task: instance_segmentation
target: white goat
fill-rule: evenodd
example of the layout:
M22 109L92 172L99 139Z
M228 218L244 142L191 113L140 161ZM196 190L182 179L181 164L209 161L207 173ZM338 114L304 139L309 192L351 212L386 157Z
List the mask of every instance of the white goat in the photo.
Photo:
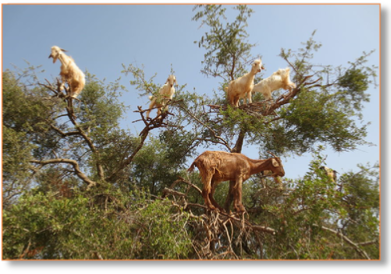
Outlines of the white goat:
M255 74L259 72L264 68L260 59L258 59L253 62L251 71L248 73L230 82L228 86L224 89L227 93L228 100L231 105L238 107L240 98L244 98L244 104L246 100L245 98L247 94L248 103L252 103L251 92L254 86L254 82Z
M62 62L60 74L62 80L61 89L63 89L66 81L68 83L70 90L70 96L75 99L80 93L83 89L85 84L85 77L84 73L80 70L71 57L65 54L66 50L62 49L57 46L53 46L51 49L51 53L48 58L53 58L53 62L54 64L58 58Z
M165 106L167 101L172 98L175 92L175 89L174 84L177 84L176 78L174 75L170 75L167 79L165 84L160 88L159 93L157 96L148 96L151 101L149 108L146 114L146 118L149 118L149 115L152 109L152 108L156 107L158 108L157 112L157 116L159 116L160 115L162 110Z
M252 92L258 92L262 93L265 98L265 100L271 100L272 98L272 92L278 89L282 88L286 90L292 91L296 86L296 84L290 81L290 68L286 68L284 69L280 69L275 72L270 76L268 78L264 79L254 86Z

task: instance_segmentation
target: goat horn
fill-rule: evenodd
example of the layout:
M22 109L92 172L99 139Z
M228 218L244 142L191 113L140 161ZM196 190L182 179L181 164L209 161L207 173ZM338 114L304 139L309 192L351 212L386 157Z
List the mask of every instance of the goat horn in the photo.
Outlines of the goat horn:
M66 52L68 51L66 50L61 48L61 51Z
M277 158L277 156L271 152L269 150L268 153L269 153L276 158Z

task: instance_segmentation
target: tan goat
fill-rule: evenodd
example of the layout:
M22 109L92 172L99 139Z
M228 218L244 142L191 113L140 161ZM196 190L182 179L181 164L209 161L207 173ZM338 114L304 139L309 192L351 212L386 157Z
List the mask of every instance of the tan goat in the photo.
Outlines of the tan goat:
M229 153L221 151L206 151L195 159L188 170L188 172L192 172L195 166L199 169L203 185L202 195L208 208L212 210L218 209L222 211L222 209L213 198L214 193L218 184L224 181L230 181L230 189L225 207L227 212L228 212L232 197L234 200L234 207L236 211L243 212L246 210L242 204L242 184L252 175L260 172L264 170L270 170L277 176L284 176L285 174L280 158L276 157L263 160L253 160L240 153Z
M254 82L255 74L259 72L264 68L260 59L258 59L253 62L251 71L248 73L230 82L228 86L224 89L227 93L228 100L231 105L238 107L240 98L244 98L242 103L246 104L245 103L247 95L248 103L252 103L251 92L254 86Z
M54 64L58 58L62 64L60 74L62 81L61 89L63 89L66 81L70 88L70 97L76 98L80 93L83 89L85 85L85 77L84 73L80 70L71 57L65 54L66 50L62 49L57 46L53 46L51 49L51 53L48 58L53 58L53 62Z
M334 182L338 181L337 180L337 174L338 172L326 166L321 166L320 169L324 170L327 176Z
M167 79L165 84L160 88L158 96L148 96L151 101L149 108L146 114L146 118L149 118L149 115L151 111L154 107L158 108L157 112L157 116L159 116L160 115L163 108L166 104L168 100L172 98L175 93L175 89L174 84L177 84L176 78L174 75L170 75Z

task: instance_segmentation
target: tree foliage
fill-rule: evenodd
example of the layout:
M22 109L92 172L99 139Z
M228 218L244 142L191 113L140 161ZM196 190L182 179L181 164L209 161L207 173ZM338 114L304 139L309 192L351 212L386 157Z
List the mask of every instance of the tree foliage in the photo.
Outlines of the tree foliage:
M120 99L121 92L127 91L118 80L108 84L87 72L86 85L78 100L71 101L61 89L59 83L39 80L39 68L29 65L27 69L3 72L3 259L319 259L379 259L379 182L378 166L360 165L358 172L349 171L339 175L336 183L328 178L319 167L326 164L322 146L330 146L338 152L355 150L358 145L370 145L365 140L368 125L361 125L363 104L369 100L368 89L376 75L376 68L366 66L367 53L345 66L313 65L312 60L322 46L315 41L315 32L298 50L282 49L280 56L291 69L296 88L287 94L277 90L274 102L266 102L261 95L254 96L254 103L234 108L226 104L223 88L228 82L245 73L253 59L251 38L246 31L247 20L254 12L244 4L234 7L237 17L230 23L226 16L226 8L220 5L197 5L194 18L207 32L195 43L205 52L201 73L220 80L219 89L213 99L187 90L185 85L177 87L175 97L168 102L168 110L151 119L144 118L145 109L137 108L140 118L136 122L145 127L138 133L120 128L119 122L129 109ZM201 193L202 184L198 173L186 173L188 162L196 156L197 148L240 152L247 144L259 150L263 159L269 150L279 156L296 155L312 151L313 159L306 174L299 178L284 178L282 190L272 178L257 173L243 184L243 198L246 214L227 212L212 212L205 207ZM140 96L155 95L161 86L144 73L144 67L123 66L123 73ZM223 204L227 197L228 184L223 184L215 191L216 202Z
M221 77L226 81L233 80L243 74L246 69L245 66L250 56L250 51L253 44L248 43L247 39L249 36L246 30L247 24L247 20L254 11L245 5L239 5L233 8L239 13L232 23L228 22L224 24L220 19L226 19L225 14L226 8L223 8L222 5L198 5L192 10L200 9L192 19L196 21L202 21L202 25L206 25L210 27L210 31L205 33L198 42L198 46L203 48L207 51L204 56L202 63L205 67L201 71L204 75L215 77Z

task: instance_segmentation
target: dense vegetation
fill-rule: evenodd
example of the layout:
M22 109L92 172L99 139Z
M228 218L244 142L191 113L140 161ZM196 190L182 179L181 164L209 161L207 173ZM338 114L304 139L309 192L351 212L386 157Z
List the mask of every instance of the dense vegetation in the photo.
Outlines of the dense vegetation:
M140 122L146 126L140 134L119 128L119 120L126 115L126 107L120 100L120 93L126 89L117 82L108 84L87 73L86 87L71 109L55 83L40 83L36 75L39 68L31 66L20 72L5 70L3 76L3 259L379 259L379 177L377 163L360 165L360 172L339 174L337 182L331 181L319 167L325 164L324 145L331 147L336 151L350 151L365 143L366 125L362 125L362 104L370 99L366 92L376 74L376 69L365 65L367 53L350 63L348 67L314 66L310 61L322 46L314 40L315 33L298 50L282 49L280 55L291 69L297 88L284 98L276 91L273 102L265 102L260 94L254 97L254 108L227 106L223 89L229 81L243 75L252 60L250 38L246 31L247 19L254 12L246 6L237 6L238 17L232 22L225 22L223 5L195 6L194 20L199 21L208 32L195 43L206 52L201 72L222 82L218 97L204 98L179 85L175 96L161 119L146 120L140 107ZM217 144L230 152L241 152L244 143L260 150L260 158L267 158L269 150L280 157L310 152L314 155L307 173L297 179L286 176L283 180L284 189L280 190L272 179L255 174L243 185L243 200L247 214L231 214L206 211L200 191L202 187L199 173L186 173L187 163L195 157L195 148L215 148ZM122 71L141 96L158 92L159 86L145 76L142 69L131 64ZM223 204L227 194L228 183L223 183L215 194L218 203Z

